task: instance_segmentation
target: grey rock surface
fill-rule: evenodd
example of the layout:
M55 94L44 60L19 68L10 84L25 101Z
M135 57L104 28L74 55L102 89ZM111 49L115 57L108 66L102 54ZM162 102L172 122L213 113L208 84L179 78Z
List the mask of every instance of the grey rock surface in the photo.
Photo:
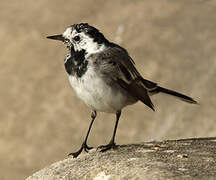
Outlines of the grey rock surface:
M69 158L55 163L43 169L29 177L25 180L76 180L83 179L106 180L114 180L118 179L125 180L129 179L144 180L151 180L158 179L163 180L198 179L196 180L205 179L215 179L216 175L216 138L201 138L195 139L188 139L174 140L155 142L146 142L141 144L121 145L115 150L102 153L94 149L89 153L82 153L77 159Z

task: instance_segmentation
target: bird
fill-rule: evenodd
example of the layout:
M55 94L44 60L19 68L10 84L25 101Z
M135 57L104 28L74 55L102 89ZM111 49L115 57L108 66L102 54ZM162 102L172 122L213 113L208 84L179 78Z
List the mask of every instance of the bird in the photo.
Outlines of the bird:
M116 119L111 141L106 145L102 145L97 148L102 152L116 148L115 138L119 120L120 118L122 109L127 106L134 104L140 101L155 112L154 106L150 98L150 96L161 93L170 95L178 98L188 103L197 104L197 101L190 97L181 93L160 86L156 83L142 77L135 66L135 62L131 57L126 49L115 43L109 40L96 28L86 23L79 23L68 26L62 34L47 36L48 39L61 41L66 47L69 50L64 59L64 66L69 79L69 81L77 97L83 101L87 106L91 108L91 121L85 138L79 150L75 152L70 153L69 156L78 157L83 151L87 152L94 147L87 146L87 141L93 124L98 112L113 113L116 115Z

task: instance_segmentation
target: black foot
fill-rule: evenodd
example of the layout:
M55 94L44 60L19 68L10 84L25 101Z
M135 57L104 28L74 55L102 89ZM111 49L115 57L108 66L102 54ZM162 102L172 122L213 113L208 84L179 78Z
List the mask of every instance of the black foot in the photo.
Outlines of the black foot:
M81 147L78 151L73 153L69 153L68 156L73 156L74 158L78 157L80 153L84 150L86 152L87 152L94 147L90 147L85 143L87 142L84 142Z
M87 151L93 149L93 147L89 147L86 143L84 147L85 152L89 152Z
M96 149L100 149L100 152L104 152L111 149L116 149L117 147L117 145L113 142L108 143L110 144L100 146Z

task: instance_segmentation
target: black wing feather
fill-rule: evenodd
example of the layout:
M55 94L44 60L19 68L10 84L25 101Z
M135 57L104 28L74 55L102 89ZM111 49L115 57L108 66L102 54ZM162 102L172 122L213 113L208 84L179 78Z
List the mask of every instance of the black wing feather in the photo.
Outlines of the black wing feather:
M95 58L100 60L99 61L101 62L97 62L104 66L102 67L104 68L99 68L105 72L102 73L107 74L107 73L112 74L112 79L117 83L124 89L132 96L136 98L145 104L153 110L154 110L154 106L149 96L147 88L143 85L139 79L141 79L141 77L134 65L134 63L130 56L128 54L126 50L121 47L117 45L113 44L112 47L106 49L104 52L100 53L100 58Z

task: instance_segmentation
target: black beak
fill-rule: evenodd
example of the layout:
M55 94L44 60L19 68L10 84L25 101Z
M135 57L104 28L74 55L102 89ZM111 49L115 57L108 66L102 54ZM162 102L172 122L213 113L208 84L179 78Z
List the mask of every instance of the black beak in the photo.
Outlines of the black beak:
M65 38L61 35L56 35L52 36L47 36L48 39L59 40L63 42L65 41Z

